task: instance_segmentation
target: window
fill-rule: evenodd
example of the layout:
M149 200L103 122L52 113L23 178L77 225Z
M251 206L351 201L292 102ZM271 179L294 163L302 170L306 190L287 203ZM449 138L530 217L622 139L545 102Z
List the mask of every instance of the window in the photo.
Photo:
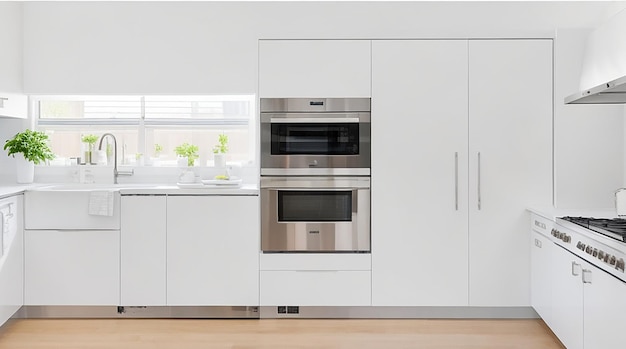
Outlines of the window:
M53 164L63 165L71 163L70 159L79 157L84 161L87 145L80 142L83 135L93 134L99 137L108 132L114 134L117 140L118 154L118 164L123 165L138 165L142 162L148 165L175 166L177 157L173 149L184 143L190 143L199 147L197 166L211 165L213 160L213 148L218 142L219 135L224 134L229 138L227 160L246 164L255 163L256 147L255 99L254 95L214 95L212 96L43 96L33 97L33 109L35 114L36 128L46 132L49 136L51 148L57 157ZM105 140L109 150L113 143L108 136Z

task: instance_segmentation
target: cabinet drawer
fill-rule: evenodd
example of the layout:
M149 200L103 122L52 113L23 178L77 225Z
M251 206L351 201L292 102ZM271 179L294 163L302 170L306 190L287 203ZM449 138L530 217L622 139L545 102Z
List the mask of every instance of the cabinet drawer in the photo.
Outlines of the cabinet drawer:
M546 218L533 213L531 215L531 219L530 223L531 225L531 229L545 236L549 236L553 227L554 223L553 221Z
M371 306L371 271L261 271L260 276L260 302L262 306L292 305L297 306Z

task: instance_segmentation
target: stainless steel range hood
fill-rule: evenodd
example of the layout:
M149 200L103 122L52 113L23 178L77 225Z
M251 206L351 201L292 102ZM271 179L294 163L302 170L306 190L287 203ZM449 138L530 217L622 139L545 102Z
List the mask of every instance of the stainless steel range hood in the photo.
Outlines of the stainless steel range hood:
M626 76L625 76L583 91L573 94L565 98L565 104L626 104Z

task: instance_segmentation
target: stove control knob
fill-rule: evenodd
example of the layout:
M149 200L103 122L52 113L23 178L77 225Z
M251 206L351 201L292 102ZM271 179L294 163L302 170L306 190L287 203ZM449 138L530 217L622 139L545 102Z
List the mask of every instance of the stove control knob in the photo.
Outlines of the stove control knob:
M580 241L579 240L576 246L578 249L583 250L584 248L584 244Z
M570 236L566 234L565 233L564 239L563 241L567 243L571 242L571 236Z
M608 252L604 257L604 261L605 263L609 263L610 254Z
M597 257L598 253L598 249L596 248L594 248L592 252L593 257Z
M624 259L620 258L616 263L616 269L621 270L623 273L625 268L625 263Z
M558 233L559 232L555 229L552 229L551 231L551 235L555 237L557 237Z
M587 246L585 250L586 253L591 254L592 252L592 248L591 246Z
M598 253L598 258L601 260L603 260L605 256L605 255L604 251L600 250Z
M611 265L615 265L617 261L615 256L610 256L609 260L609 264Z

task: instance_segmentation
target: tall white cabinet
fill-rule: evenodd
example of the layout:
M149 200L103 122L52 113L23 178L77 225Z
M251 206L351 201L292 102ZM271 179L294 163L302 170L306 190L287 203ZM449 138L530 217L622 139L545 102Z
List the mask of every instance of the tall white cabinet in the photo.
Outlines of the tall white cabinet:
M467 41L415 41L374 41L372 45L372 276L372 302L374 306L466 305L468 301L467 168L468 139L467 92Z
M527 246L528 236L526 208L530 206L548 206L551 202L552 184L552 40L474 40L469 42L469 215L469 293L470 305L485 306L527 306L529 302L529 252Z
M426 305L529 306L529 258L526 207L551 203L552 155L552 40L409 40L405 41L373 41L372 50L372 305Z

